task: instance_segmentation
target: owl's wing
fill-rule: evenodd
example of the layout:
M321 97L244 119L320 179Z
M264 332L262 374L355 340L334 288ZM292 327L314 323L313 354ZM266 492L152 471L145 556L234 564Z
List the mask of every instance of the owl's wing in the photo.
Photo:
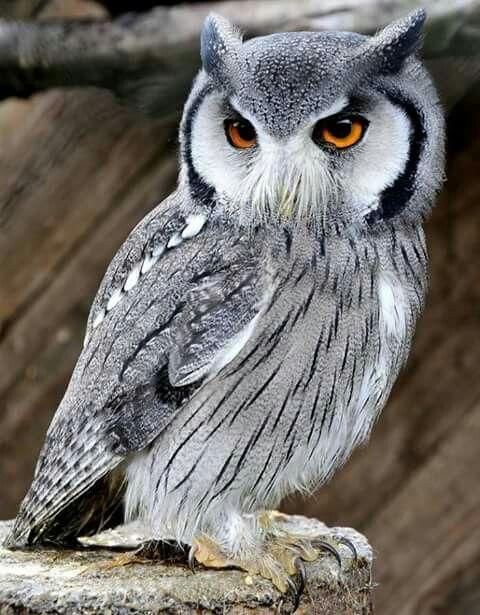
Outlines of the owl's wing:
M210 379L235 357L250 337L260 312L262 301L260 289L262 285L259 278L260 273L256 264L240 262L230 265L227 269L212 275L206 276L189 292L184 310L174 331L174 338L169 360L169 380L175 386L185 386L202 379Z
M250 242L221 231L203 217L181 217L176 207L153 213L134 230L111 264L93 304L87 327L87 340L66 393L49 428L31 487L21 506L10 541L11 546L29 544L47 536L59 514L74 503L132 452L144 449L158 436L184 402L207 380L231 360L248 338L261 308L265 283L263 270Z

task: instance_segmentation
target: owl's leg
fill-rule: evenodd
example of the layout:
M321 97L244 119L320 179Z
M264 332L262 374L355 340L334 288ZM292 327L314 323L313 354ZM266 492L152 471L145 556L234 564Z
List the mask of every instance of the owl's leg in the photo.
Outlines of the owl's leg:
M349 540L341 537L314 537L302 532L290 517L276 511L266 511L252 515L245 515L241 518L237 517L227 531L214 537L204 534L196 537L193 541L190 557L207 567L219 568L228 567L238 567L253 575L257 574L269 580L283 593L291 590L294 594L294 600L298 602L304 587L306 575L304 562L313 562L324 554L334 557L341 568L342 562L339 551L342 544L348 547L355 561L356 557L355 547Z

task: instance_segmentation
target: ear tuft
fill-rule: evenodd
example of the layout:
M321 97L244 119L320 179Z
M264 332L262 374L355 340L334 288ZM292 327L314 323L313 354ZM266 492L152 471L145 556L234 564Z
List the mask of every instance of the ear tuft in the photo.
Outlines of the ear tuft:
M412 12L407 16L388 25L369 41L367 54L371 57L375 54L380 62L380 70L393 73L398 72L406 59L417 51L421 46L423 29L426 18L426 12L423 8Z
M206 19L204 23L201 35L201 56L203 67L209 75L216 79L222 79L225 75L225 70L238 56L238 50L242 43L242 39L239 30L226 19L212 12Z

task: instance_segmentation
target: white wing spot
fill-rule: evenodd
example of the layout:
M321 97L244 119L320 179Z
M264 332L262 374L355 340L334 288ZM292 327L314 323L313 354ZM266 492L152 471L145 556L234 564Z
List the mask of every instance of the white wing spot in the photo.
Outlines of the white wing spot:
M121 301L122 297L122 290L123 289L119 288L114 291L109 300L107 304L106 309L108 311L110 311Z
M129 272L122 288L117 288L112 294L109 299L105 309L101 309L95 317L92 323L92 329L98 327L103 321L107 312L109 312L122 300L124 295L123 291L128 292L137 285L141 275L145 274L152 269L164 252L166 248L170 249L176 247L182 243L184 239L189 239L194 237L200 233L206 222L206 216L202 214L188 215L186 221L186 225L181 232L177 232L172 235L166 244L160 244L154 247L150 256L146 256L143 260L135 265Z
M105 310L102 309L96 316L92 323L92 327L95 328L99 325L100 325L103 320L104 320L105 314Z
M195 215L191 215L186 218L187 226L183 230L181 235L183 239L189 239L195 237L202 229L206 221L206 216L202 214L197 214Z
M182 243L183 239L182 240L182 235L179 233L175 233L169 240L167 244L167 248L171 248L176 247Z
M152 253L152 256L147 256L143 261L141 268L141 274L143 275L147 273L156 263L159 259L159 256L154 256Z
M128 275L124 285L124 290L128 292L130 290L136 285L140 277L140 268L141 270L140 264L137 264L130 272Z

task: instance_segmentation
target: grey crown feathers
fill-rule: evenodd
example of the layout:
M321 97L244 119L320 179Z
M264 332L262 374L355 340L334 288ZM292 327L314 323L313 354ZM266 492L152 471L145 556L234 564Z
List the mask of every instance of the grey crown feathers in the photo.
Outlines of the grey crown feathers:
M427 256L422 225L444 176L444 119L433 84L417 56L425 14L420 9L371 37L345 32L288 32L244 41L232 24L214 14L205 21L201 42L203 65L186 104L180 130L180 175L177 189L137 225L110 264L91 309L84 346L65 395L48 430L32 484L20 509L8 544L18 547L44 542L65 543L118 521L123 516L143 519L155 539L172 538L192 546L194 558L209 565L234 565L269 578L284 591L294 570L293 558L305 555L307 540L283 527L283 517L271 512L292 491L310 492L329 477L368 436L409 353L414 327L423 307L427 283Z

